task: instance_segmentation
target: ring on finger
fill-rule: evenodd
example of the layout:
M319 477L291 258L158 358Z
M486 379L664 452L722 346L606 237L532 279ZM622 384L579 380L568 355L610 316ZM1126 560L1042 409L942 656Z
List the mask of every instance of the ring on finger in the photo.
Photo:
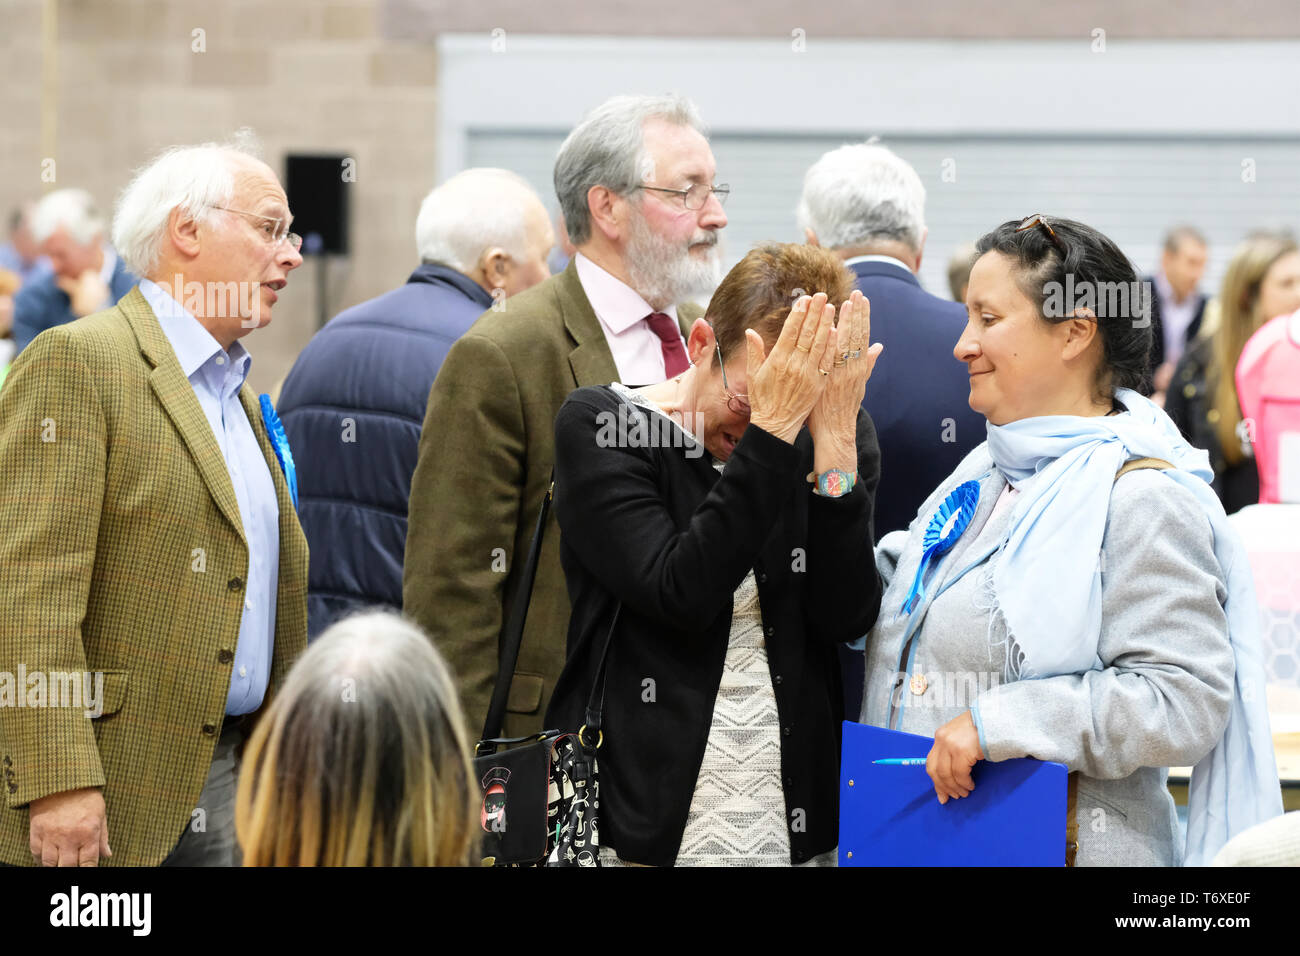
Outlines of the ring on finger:
M802 352L806 353L810 353L810 348L795 344L796 349Z
M829 374L828 370L820 368L818 370L821 375L825 376Z

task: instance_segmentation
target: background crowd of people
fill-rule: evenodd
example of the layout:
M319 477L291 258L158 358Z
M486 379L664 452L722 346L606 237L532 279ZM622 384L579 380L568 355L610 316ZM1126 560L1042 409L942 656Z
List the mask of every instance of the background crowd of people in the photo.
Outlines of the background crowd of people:
M500 677L500 634L521 601L528 614L500 733L512 739L581 723L594 680L607 680L600 857L605 864L833 864L841 719L936 736L929 769L939 801L968 797L975 763L1029 755L1061 761L1078 774L1078 799L1116 808L1125 825L1075 841L1080 864L1209 862L1234 836L1282 812L1263 702L1240 691L1263 674L1226 513L1285 498L1284 457L1255 458L1285 425L1254 410L1286 362L1240 361L1257 335L1300 314L1300 251L1293 236L1259 232L1242 240L1214 296L1200 291L1209 240L1190 224L1168 228L1158 269L1144 278L1097 226L1016 209L950 258L951 299L921 287L926 192L916 171L881 142L842 145L808 168L796 216L802 235L756 247L724 276L719 251L729 191L694 103L672 95L612 97L586 115L560 146L553 172L559 220L519 175L471 167L433 188L420 206L409 280L334 317L303 350L271 402L249 388L247 335L265 324L303 256L280 178L246 141L171 148L126 180L111 224L84 190L60 188L13 211L0 263L0 318L12 348L0 397L0 554L13 621L0 669L106 673L102 715L0 709L9 802L0 812L0 853L6 863L252 864L474 864L482 828L470 748ZM953 491L978 484L963 544L926 578L927 522ZM923 672L979 671L994 644L1000 687L953 709L935 702ZM1214 800L1191 806L1185 846L1164 775L1184 763L1214 780ZM1048 286L1146 289L1120 316L1092 303L1053 314ZM603 415L659 418L678 440L648 448L598 439ZM555 512L531 581L523 559L553 487ZM233 309L185 294L188 283L240 285ZM1049 646L1059 627L1034 602L1079 625L1065 652ZM1074 422L1065 438L1033 427L1057 415ZM1300 349L1285 333L1268 347Z

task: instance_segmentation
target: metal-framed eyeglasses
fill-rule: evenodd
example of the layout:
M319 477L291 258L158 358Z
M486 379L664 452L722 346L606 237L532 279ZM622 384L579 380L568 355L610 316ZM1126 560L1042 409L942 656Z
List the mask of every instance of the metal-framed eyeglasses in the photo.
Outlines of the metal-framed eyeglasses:
M718 361L722 373L724 397L726 397L729 410L738 415L750 415L751 409L747 394L731 392L728 384L720 346L715 341L715 349Z
M644 184L640 184L637 188L674 194L682 197L686 209L694 211L702 209L711 194L716 196L720 205L725 205L726 201L729 196L730 188L728 184L709 185L702 183L695 183L689 187L680 189L675 189Z
M302 237L295 233L289 231L287 219L266 216L252 212L221 206L213 206L213 208L255 218L263 221L259 230L270 245L277 247L283 242L287 242L296 251L300 251L303 241Z

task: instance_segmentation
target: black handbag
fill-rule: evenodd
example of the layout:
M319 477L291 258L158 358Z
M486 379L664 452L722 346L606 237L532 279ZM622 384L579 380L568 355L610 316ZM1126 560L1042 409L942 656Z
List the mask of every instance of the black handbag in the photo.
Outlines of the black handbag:
M598 841L598 779L596 753L603 740L601 726L607 653L622 606L617 606L604 645L584 724L578 731L547 730L523 737L500 738L510 686L518 657L546 523L554 490L553 479L544 497L516 599L502 630L500 667L481 738L475 749L474 768L483 792L481 813L483 865L508 866L599 866Z

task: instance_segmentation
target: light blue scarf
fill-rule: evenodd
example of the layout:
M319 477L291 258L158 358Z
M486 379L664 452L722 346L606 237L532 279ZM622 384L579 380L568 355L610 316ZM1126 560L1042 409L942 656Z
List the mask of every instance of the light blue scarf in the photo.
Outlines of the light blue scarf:
M1095 570L1103 539L1115 474L1132 457L1160 457L1176 467L1163 473L1193 493L1204 510L1213 531L1215 553L1227 585L1225 610L1236 667L1235 693L1224 737L1193 769L1189 790L1189 821L1184 865L1206 865L1232 835L1283 812L1267 713L1255 591L1245 548L1209 484L1213 478L1206 451L1191 448L1162 409L1132 390L1120 389L1116 394L1129 413L1112 416L1042 416L987 428L988 448L995 464L1020 493L1010 524L1011 528L992 582L1009 631L1025 655L1022 678L1047 677L1102 668L1098 652L1102 611L1101 581Z

